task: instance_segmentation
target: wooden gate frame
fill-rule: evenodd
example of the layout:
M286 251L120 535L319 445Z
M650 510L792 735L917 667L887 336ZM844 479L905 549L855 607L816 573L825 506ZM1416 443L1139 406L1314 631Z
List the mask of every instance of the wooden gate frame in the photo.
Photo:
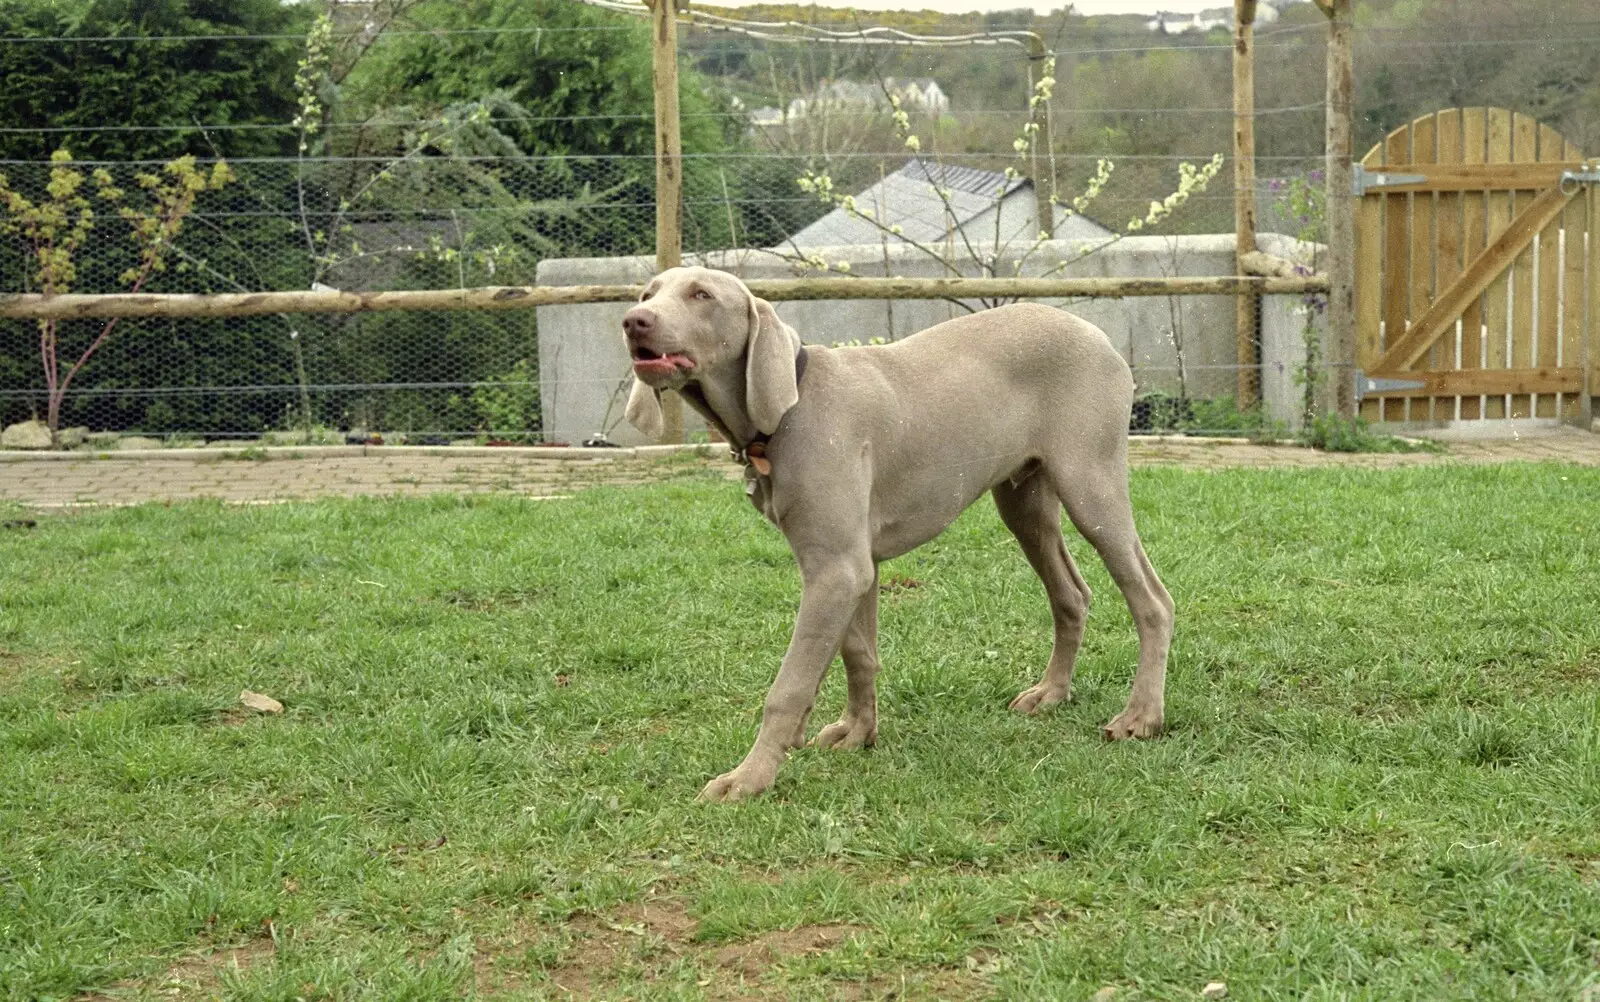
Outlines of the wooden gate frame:
M1596 198L1600 161L1585 162L1577 148L1549 127L1503 109L1445 109L1401 126L1368 152L1356 169L1358 272L1357 279L1358 397L1429 398L1554 394L1578 395L1585 419L1593 412L1589 396L1600 392L1600 346L1595 345L1600 316L1600 198ZM1588 232L1587 249L1577 248L1577 267L1565 260L1568 301L1564 324L1577 324L1586 336L1567 336L1578 357L1510 368L1416 368L1462 317L1473 329L1462 340L1477 341L1479 298L1511 268L1541 233L1556 234L1559 225ZM1465 262L1458 261L1460 236L1441 225L1435 241L1433 200L1406 199L1407 193L1451 194L1450 211L1462 204L1462 228L1484 225L1483 202L1470 207L1468 193L1496 193L1502 210L1510 208L1506 193L1538 192L1509 219L1489 218L1486 235L1468 244ZM1430 270L1426 283L1385 274L1385 260L1415 267L1424 248ZM1522 162L1452 162L1481 160L1486 136L1492 158L1496 138ZM1384 226L1384 204L1405 214L1398 225ZM1555 322L1540 323L1540 334L1554 337ZM1553 293L1557 279L1547 276L1543 294ZM1436 265L1439 290L1432 294L1432 268ZM1445 147L1464 143L1465 157ZM1377 420L1389 418L1380 402ZM1536 144L1542 156L1531 159Z

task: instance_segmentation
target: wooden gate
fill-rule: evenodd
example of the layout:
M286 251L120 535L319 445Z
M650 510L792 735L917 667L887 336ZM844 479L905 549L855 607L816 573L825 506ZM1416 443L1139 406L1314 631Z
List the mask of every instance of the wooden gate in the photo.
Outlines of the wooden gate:
M1549 126L1504 108L1442 109L1394 130L1357 165L1356 284L1357 384L1362 416L1371 421L1429 421L1518 417L1577 418L1584 408L1591 357L1600 353L1590 334L1600 317L1600 249L1595 243L1600 163L1586 164L1577 148Z

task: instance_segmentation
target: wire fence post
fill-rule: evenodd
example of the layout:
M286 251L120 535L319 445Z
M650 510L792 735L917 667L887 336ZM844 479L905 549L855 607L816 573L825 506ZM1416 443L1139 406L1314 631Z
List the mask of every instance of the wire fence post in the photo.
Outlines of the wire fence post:
M677 14L680 6L687 11L687 0L649 0L652 16L654 108L656 160L656 260L658 272L681 264L682 216L682 156L679 113L677 46ZM662 399L664 426L662 442L681 442L685 439L683 402L677 394L668 392Z
M1236 274L1246 274L1245 257L1256 250L1253 22L1256 16L1257 0L1234 0L1235 21L1232 59L1234 128L1233 137L1236 250ZM1236 297L1237 405L1242 411L1254 405L1258 398L1257 352L1259 301L1255 293L1243 293Z
M1355 380L1356 364L1354 284L1354 213L1352 124L1353 68L1351 0L1315 0L1329 19L1327 54L1326 108L1326 203L1330 290L1328 307L1329 366L1333 381L1333 401L1339 417L1352 420L1356 415Z
M1055 180L1053 168L1053 143L1050 116L1050 101L1035 100L1038 93L1031 91L1029 95L1033 122L1038 126L1033 145L1032 155L1038 231L1054 234L1054 221ZM1042 74L1048 54L1041 36L1031 35L1028 40L1029 59Z
M1584 319L1583 359L1587 369L1586 385L1581 398L1581 415L1585 427L1593 427L1591 422L1600 417L1600 184L1589 185L1586 219L1588 227L1588 277Z

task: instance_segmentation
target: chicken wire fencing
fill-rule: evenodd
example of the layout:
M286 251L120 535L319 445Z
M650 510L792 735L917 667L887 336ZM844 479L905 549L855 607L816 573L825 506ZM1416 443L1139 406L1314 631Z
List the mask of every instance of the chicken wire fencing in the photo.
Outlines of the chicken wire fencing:
M313 289L404 290L532 283L540 259L649 255L655 246L654 160L644 156L532 156L462 153L382 159L351 157L229 161L234 180L199 197L165 263L141 291L201 293ZM541 413L535 313L527 310L120 320L65 393L60 424L96 435L142 435L167 439L325 441L383 434L387 440L434 444L466 439L535 442L549 439ZM952 186L964 183L994 211L946 228L946 248L969 242L961 268L977 274L1009 199L1033 205L1032 192L1007 188L1003 169L1018 162L1015 153L907 153L857 149L833 155L784 151L687 156L684 163L684 251L688 253L736 248L770 248L798 262L835 234L839 207L802 188L796 179L827 174L837 192L864 191L909 168ZM72 163L99 217L74 255L73 292L124 292L138 252L127 223L96 203L94 171L102 171L136 203L140 173L161 173L161 163ZM1217 430L1213 412L1195 403L1228 397L1236 380L1235 366L1212 359L1179 361L1181 332L1175 331L1172 358L1141 360L1162 389L1141 402L1134 430ZM1115 235L1178 181L1181 156L1119 157L1116 175L1076 223ZM42 416L47 406L36 321L0 321L0 423ZM1233 216L1227 163L1213 188L1192 198L1166 230L1228 232ZM4 237L0 274L7 289L38 291L38 268L21 236ZM11 189L36 200L45 198L52 164L11 161L0 166ZM62 321L60 367L64 371L103 329L102 320ZM1097 157L1057 156L1054 168L1066 202L1095 173ZM886 226L915 227L914 205L897 222L892 211L874 218ZM1279 174L1310 171L1315 161L1281 157ZM587 380L622 378L623 373L591 373Z

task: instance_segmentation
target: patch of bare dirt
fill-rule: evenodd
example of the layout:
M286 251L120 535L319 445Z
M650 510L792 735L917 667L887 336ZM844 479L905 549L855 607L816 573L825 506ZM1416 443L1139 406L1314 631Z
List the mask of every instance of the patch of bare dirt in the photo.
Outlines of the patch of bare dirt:
M1558 679L1572 683L1592 683L1600 680L1600 659L1586 658L1578 661L1566 662L1554 668L1553 672ZM3 674L3 661L0 661L0 674Z
M22 675L25 660L22 655L0 648L0 685L6 685Z
M923 585L923 581L903 575L890 575L882 580L879 585L880 594L895 596L911 590L920 589Z
M572 939L559 953L559 961L545 968L549 987L563 997L575 1000L598 998L625 982L654 982L691 976L708 999L720 1001L787 997L786 986L763 983L774 968L838 949L863 929L849 924L819 924L769 931L739 942L714 944L696 942L698 923L677 899L659 898L623 906L601 915L577 915L562 928L525 927L512 939L528 943L566 933ZM871 999L962 999L980 996L981 987L968 972L934 970L833 982L824 997L849 1002ZM513 993L526 989L528 979L497 962L502 944L482 944L474 963L479 994Z
M68 668L79 662L68 660L75 655L60 651L26 653L0 648L0 691L22 686L25 682L51 676L60 680L64 688L70 688Z
M77 996L73 1002L114 1002L128 992L142 988L179 1001L218 998L221 992L223 975L231 971L244 971L271 960L276 948L270 938L262 938L238 947L218 949L208 953L191 955L174 963L163 972L145 979L116 983L104 993L94 992Z
M714 962L720 967L739 972L752 979L758 979L763 971L790 958L827 952L848 940L857 927L841 924L803 926L790 930L776 930L761 934L753 939L724 946L713 953Z

